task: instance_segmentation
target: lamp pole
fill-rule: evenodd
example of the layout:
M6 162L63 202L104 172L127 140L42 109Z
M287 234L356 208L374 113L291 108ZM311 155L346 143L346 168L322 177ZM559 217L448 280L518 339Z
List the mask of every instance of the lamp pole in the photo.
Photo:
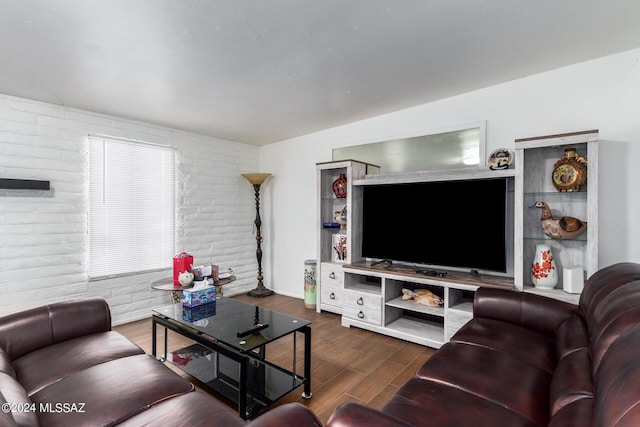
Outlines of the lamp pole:
M253 186L255 194L256 217L255 218L254 223L256 231L256 243L257 247L256 251L256 255L258 266L258 272L257 276L258 284L256 288L248 292L248 296L263 297L271 295L275 292L266 288L263 283L262 262L262 253L261 244L263 239L262 237L261 228L262 224L260 214L260 190L261 186L264 182L271 174L267 173L252 173L250 174L242 174Z

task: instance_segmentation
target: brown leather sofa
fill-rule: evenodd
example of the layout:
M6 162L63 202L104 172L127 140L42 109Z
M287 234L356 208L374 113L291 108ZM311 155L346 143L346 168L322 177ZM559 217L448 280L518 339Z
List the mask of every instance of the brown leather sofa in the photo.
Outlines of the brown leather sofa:
M194 390L194 386L120 334L111 330L110 309L103 298L92 298L83 300L59 303L37 308L0 318L0 426L136 426L243 426L247 424L234 411L211 396ZM252 426L276 426L287 425L318 426L322 425L312 412L298 402L278 406L248 424Z
M600 270L587 281L578 306L527 293L481 288L476 293L474 303L474 318L420 368L414 377L401 386L379 411L356 403L346 403L337 408L328 421L329 427L356 426L555 426L638 427L640 423L640 264L620 263Z

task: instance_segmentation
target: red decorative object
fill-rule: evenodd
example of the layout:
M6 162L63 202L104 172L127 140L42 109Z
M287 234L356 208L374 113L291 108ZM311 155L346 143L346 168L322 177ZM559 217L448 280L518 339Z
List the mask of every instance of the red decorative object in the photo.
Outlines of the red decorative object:
M333 183L332 188L334 193L337 198L346 198L347 194L346 188L347 186L347 180L345 174L340 174L340 175Z
M173 261L173 281L174 285L179 285L180 283L178 279L180 273L191 270L193 263L193 256L192 256L186 252L182 252L174 256Z

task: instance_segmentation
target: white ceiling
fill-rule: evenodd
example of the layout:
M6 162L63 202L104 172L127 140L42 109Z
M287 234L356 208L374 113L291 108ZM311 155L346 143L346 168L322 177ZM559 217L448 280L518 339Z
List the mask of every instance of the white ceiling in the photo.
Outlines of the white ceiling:
M157 124L256 145L270 143L443 98L544 71L640 46L640 0L149 0L0 0L0 93L23 97Z

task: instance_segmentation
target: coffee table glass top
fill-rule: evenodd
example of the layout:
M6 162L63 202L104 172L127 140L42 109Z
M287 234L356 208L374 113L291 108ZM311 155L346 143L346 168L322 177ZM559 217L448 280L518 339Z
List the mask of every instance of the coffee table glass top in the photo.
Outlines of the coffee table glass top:
M154 314L166 317L190 327L240 351L250 351L310 324L309 321L304 320L221 296L215 302L191 308L183 306L179 303L158 307L152 310Z

